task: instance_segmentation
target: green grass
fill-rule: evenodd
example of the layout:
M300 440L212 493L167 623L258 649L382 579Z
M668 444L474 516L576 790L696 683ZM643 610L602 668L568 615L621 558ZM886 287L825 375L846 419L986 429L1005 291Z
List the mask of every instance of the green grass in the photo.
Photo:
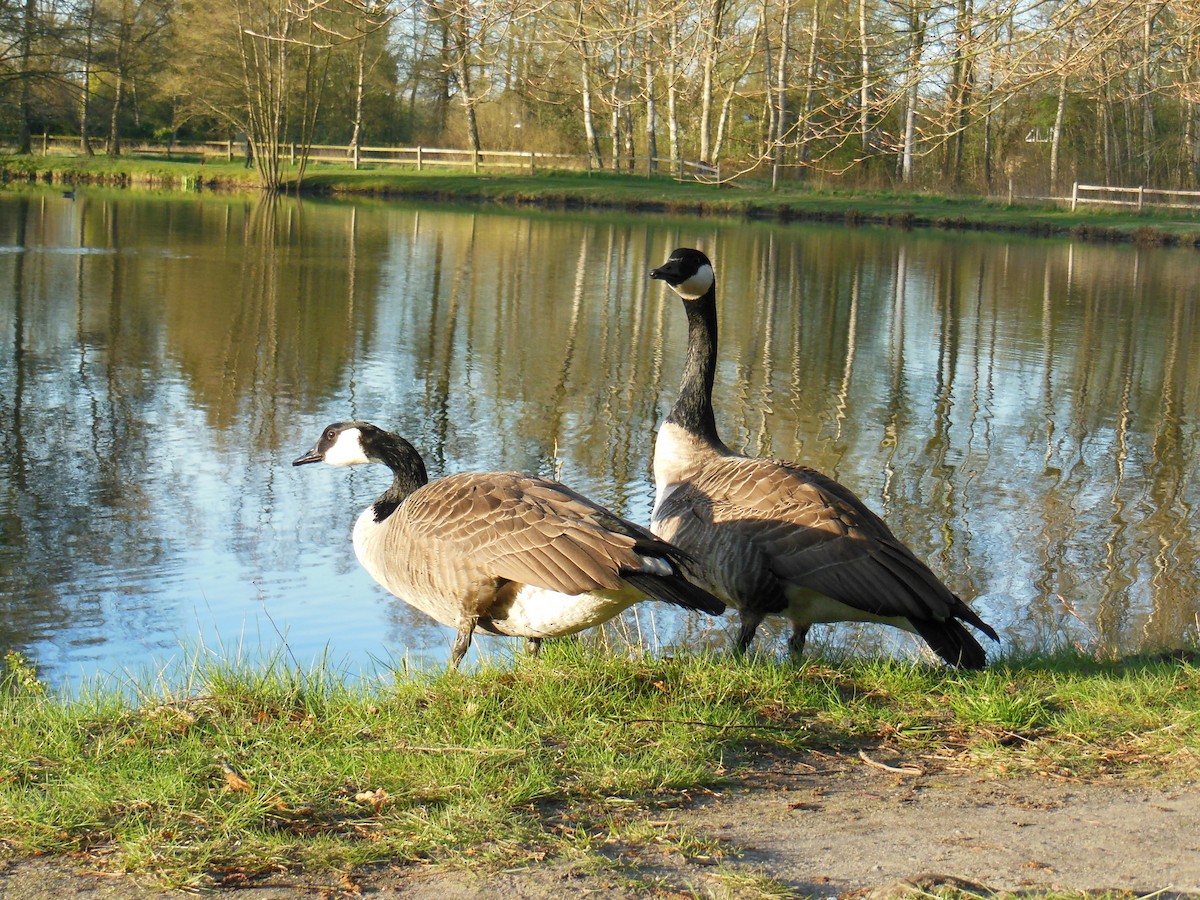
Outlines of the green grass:
M245 168L243 161L235 157L234 161L217 160L144 158L131 156L113 157L98 155L93 157L0 155L0 181L17 184L39 182L67 187L90 184L123 187L158 187L182 190L193 190L204 187L216 187L228 190L256 191L259 186L255 170Z
M154 874L172 884L196 884L296 867L339 870L376 861L442 860L511 865L545 857L596 858L605 834L625 842L666 840L686 855L718 854L687 835L637 835L647 827L636 814L730 782L775 759L887 750L908 758L940 758L979 771L1184 780L1200 769L1200 671L1193 663L1151 659L1104 663L1080 657L1003 661L985 672L959 673L899 662L864 660L791 666L766 660L697 656L642 660L567 641L549 645L543 656L472 673L400 674L373 684L351 683L329 670L298 672L279 664L197 663L182 691L137 686L133 692L95 685L69 697L47 692L20 657L9 656L0 688L0 842L19 853L87 853L99 864Z
M983 230L1016 232L1041 236L1070 236L1097 241L1128 241L1164 245L1200 245L1200 216L1176 210L1129 211L1091 207L1073 212L1050 204L1026 202L1009 203L972 196L953 197L928 193L897 191L814 189L792 184L773 192L761 182L747 181L723 186L612 172L473 173L463 170L431 169L424 171L395 166L354 169L350 164L309 163L302 189L307 194L370 196L462 203L563 208L586 208L681 215L715 215L781 221L824 221L855 225L878 224L904 228L931 227L957 231ZM96 184L100 185L255 191L258 176L239 159L207 161L125 157L15 156L0 156L0 180L10 183L42 182L58 185Z

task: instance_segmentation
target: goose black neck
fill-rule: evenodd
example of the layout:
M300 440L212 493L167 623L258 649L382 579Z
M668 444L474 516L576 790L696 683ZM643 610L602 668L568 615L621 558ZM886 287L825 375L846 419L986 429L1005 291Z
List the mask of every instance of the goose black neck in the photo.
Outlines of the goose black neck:
M683 300L688 320L688 338L687 353L678 397L666 421L679 426L717 446L721 443L717 432L711 399L715 376L717 352L717 318L714 286L704 296L696 300Z
M369 459L385 464L393 473L393 483L373 504L376 521L384 521L410 495L428 482L427 471L419 452L406 440L398 435L376 429L372 433L362 435L363 447Z

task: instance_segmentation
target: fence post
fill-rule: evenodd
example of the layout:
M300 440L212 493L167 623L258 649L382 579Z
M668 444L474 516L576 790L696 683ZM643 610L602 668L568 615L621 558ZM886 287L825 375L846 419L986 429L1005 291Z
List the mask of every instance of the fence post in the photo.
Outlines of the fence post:
M226 140L226 148L227 162L231 162L233 158L233 139Z
M472 156L473 174L479 174L480 156L478 149L472 147Z
M357 142L352 146L353 154L353 168L357 171L360 166L360 148Z
M1079 183L1073 181L1071 204L1070 208L1072 212L1076 211L1078 200Z
M44 131L43 135L42 146L42 155L47 157L48 153L48 132Z
M1145 190L1144 185L1139 185L1137 196L1137 208L1139 212L1143 211Z
M423 170L423 155L422 148L419 144L416 148L416 157L418 173Z
M531 175L535 174L535 152L531 150L529 153L529 171Z

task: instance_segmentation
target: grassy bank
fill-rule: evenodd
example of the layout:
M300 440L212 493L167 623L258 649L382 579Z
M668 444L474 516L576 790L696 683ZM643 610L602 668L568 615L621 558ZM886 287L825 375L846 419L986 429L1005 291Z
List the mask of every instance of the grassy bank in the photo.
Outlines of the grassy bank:
M713 215L782 221L825 221L846 224L879 224L902 228L929 227L958 230L984 230L1163 245L1200 245L1200 218L1177 211L1066 210L1049 204L1020 202L1012 204L976 197L953 197L919 193L813 190L790 186L774 192L752 181L721 186L616 173L545 172L537 174L472 174L464 171L428 170L383 167L355 171L352 167L313 162L307 171L302 190L310 194L387 197L470 203L493 203L554 208L580 208L695 215ZM0 156L0 180L9 183L37 182L74 187L91 184L195 190L256 191L256 175L241 162L96 158Z
M773 761L865 753L916 765L984 772L1039 772L1062 778L1195 779L1200 767L1200 671L1194 663L1165 659L1102 663L1079 657L1003 662L984 672L962 673L884 661L812 662L801 667L725 658L632 659L568 642L548 646L542 658L475 672L401 675L385 684L351 686L331 672L301 673L275 665L198 667L180 693L140 687L140 698L101 687L70 698L49 695L19 658L8 658L0 694L0 842L18 853L82 854L95 866L152 873L170 883L195 885L243 879L287 867L343 869L376 861L517 866L545 858L597 859L605 840L673 846L679 853L720 855L720 849L673 829L654 826L646 813L739 780Z

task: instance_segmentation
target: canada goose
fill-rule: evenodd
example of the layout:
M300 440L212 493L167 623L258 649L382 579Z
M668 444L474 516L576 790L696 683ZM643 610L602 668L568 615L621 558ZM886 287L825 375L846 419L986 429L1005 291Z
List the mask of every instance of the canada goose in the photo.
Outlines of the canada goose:
M512 473L461 473L429 482L421 455L406 439L365 422L353 421L328 425L314 448L293 462L295 466L322 461L337 466L382 462L393 472L392 485L356 519L352 542L361 565L389 592L458 632L451 649L451 667L458 667L477 627L492 634L526 637L535 654L542 638L571 634L604 622L640 600L650 598L719 616L725 604L688 581L680 571L684 555L675 547L560 484L543 478Z
M794 624L788 647L794 656L801 655L809 627L814 623L844 621L880 622L920 634L936 653L952 665L978 669L985 664L985 651L959 620L967 622L997 641L997 633L946 587L851 490L818 471L789 462L747 457L730 450L718 436L711 400L717 354L717 320L715 278L711 261L697 249L677 249L649 277L664 281L683 299L689 325L687 353L679 395L657 436L653 461L656 495L650 530L699 561L698 581L741 613L736 648L744 653L765 615L781 614Z

